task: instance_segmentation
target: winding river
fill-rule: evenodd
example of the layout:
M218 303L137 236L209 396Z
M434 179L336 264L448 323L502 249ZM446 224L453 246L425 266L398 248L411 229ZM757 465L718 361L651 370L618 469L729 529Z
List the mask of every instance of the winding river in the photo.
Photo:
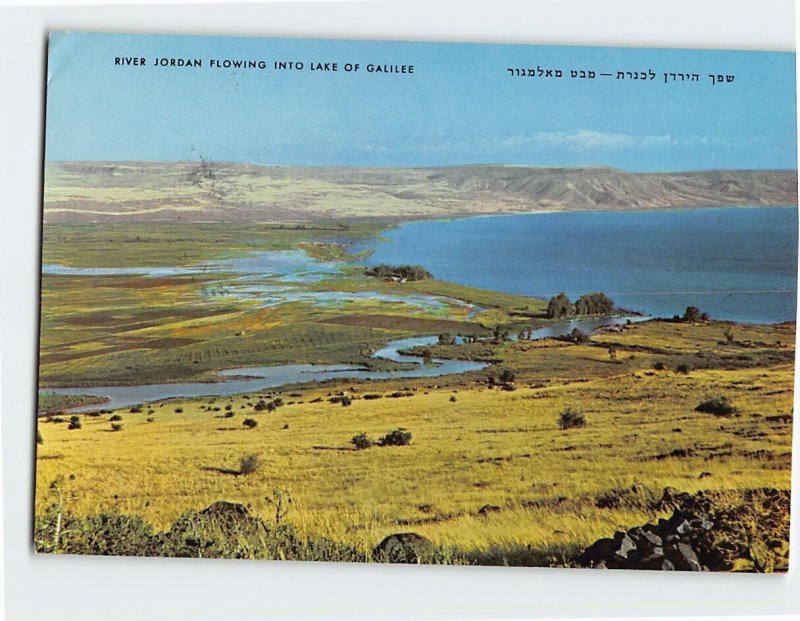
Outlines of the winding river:
M65 387L46 389L45 392L63 395L89 395L108 399L103 403L64 409L76 413L106 409L114 409L175 398L187 398L207 396L221 396L254 392L286 385L340 379L385 379L434 377L480 370L488 366L484 362L438 359L425 364L420 357L400 353L414 347L432 345L438 342L436 335L401 339L393 341L372 353L373 358L413 364L413 368L390 371L375 371L356 366L338 364L330 365L296 364L233 368L216 373L219 382L172 383L125 386ZM596 317L556 323L533 331L530 338L539 339L569 334L575 327L588 334L602 327L640 320L645 318Z

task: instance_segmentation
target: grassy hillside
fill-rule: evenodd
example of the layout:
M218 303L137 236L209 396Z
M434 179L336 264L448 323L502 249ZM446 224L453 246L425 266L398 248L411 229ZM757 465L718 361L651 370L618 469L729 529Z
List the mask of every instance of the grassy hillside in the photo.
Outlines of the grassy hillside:
M666 487L689 492L705 490L735 494L760 488L790 489L794 325L738 327L734 343L722 337L727 324L675 324L654 322L598 337L583 345L555 341L508 343L496 347L497 365L480 374L446 378L322 385L215 399L180 400L142 407L142 412L119 411L121 430L112 432L111 414L81 416L81 429L39 419L42 442L37 451L36 513L42 517L54 503L72 515L89 516L104 512L139 516L157 530L165 530L186 510L199 510L220 499L244 504L268 524L276 524L276 501L284 504L277 521L292 523L301 536L322 537L355 550L356 559L369 560L371 549L387 534L412 531L485 562L520 564L559 564L596 539L665 515L657 502ZM409 446L376 446L356 451L350 438L362 432L375 440L400 426L413 434ZM736 410L722 415L695 411L700 402L723 395ZM567 407L585 415L585 427L561 430L557 419ZM514 384L504 388L487 380L502 368L515 372ZM284 403L273 412L255 410L256 402L280 397ZM241 458L254 454L259 464L253 473L241 474ZM606 351L612 340L620 351L613 361ZM256 421L255 429L242 425L246 417ZM350 398L350 406L340 404L342 393ZM747 526L758 536L759 523Z

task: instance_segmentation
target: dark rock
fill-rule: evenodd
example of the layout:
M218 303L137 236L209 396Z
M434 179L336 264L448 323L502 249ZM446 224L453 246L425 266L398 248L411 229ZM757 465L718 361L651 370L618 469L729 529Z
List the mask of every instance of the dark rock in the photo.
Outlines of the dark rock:
M377 562L402 563L412 564L424 562L431 558L434 547L431 541L415 533L398 533L386 537L373 549L373 559Z
M680 522L675 529L679 535L686 535L692 531L692 525L685 519Z
M220 517L228 516L245 517L248 515L248 509L243 505L226 501L217 501L205 509L200 512L200 514L205 516Z
M614 539L604 538L598 540L585 550L581 556L584 561L580 564L591 565L597 562L598 559L609 558L614 553L615 545Z
M708 491L689 494L666 488L660 500L650 505L652 510L673 512L669 519L659 519L656 524L647 524L622 532L617 532L612 539L601 539L584 550L574 561L581 566L606 568L694 571L730 571L737 567L737 560L752 561L752 571L786 571L788 566L789 515L790 491L769 488L743 490L738 501L731 502L731 495ZM758 531L752 531L753 523L758 523Z
M499 506L487 504L481 507L478 511L478 515L484 516L490 513L498 512L502 509Z
M675 570L675 566L670 560L666 559L665 558L661 565L661 570L666 571L673 571Z
M648 531L644 531L641 536L641 539L645 541L650 545L654 547L660 547L663 542L662 537L657 534L653 532Z
M617 556L623 559L628 559L630 553L637 549L636 543L633 540L627 533L616 533L614 539L616 548L614 552Z
M673 547L665 548L665 554L668 560L674 564L676 570L683 571L701 571L702 569L696 554L690 545L682 542Z

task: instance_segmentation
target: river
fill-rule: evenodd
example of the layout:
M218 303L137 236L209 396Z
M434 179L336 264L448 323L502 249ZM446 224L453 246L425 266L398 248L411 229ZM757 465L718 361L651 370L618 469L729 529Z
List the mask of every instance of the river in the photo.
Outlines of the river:
M375 380L405 378L434 377L480 370L487 366L485 362L441 359L433 359L426 365L419 356L406 355L400 352L416 347L436 344L436 335L395 340L374 352L371 357L402 363L414 364L413 368L391 371L375 371L356 366L340 365L291 364L235 368L219 371L216 375L219 381L152 384L125 386L71 387L48 388L44 392L62 395L89 395L108 399L103 403L64 409L75 413L127 407L181 397L186 398L251 393L286 385L340 379L356 380L371 379ZM532 331L531 338L538 339L568 334L576 327L586 333L590 333L603 326L625 323L629 320L638 321L645 318L594 317L561 322Z

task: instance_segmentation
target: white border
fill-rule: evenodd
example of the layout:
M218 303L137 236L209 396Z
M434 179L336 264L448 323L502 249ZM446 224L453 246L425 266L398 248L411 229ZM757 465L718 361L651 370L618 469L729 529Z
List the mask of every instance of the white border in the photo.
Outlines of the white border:
M31 551L32 451L38 286L45 35L48 30L90 30L342 38L467 41L786 50L795 49L794 4L791 0L621 0L451 1L279 3L230 5L158 6L140 6L29 7L0 9L0 306L0 422L2 426L6 602L8 619L225 619L443 619L622 616L800 614L800 582L797 493L793 501L793 570L786 576L698 575L529 569L414 567L298 563L59 557L35 557ZM797 473L800 439L794 434L794 466Z

